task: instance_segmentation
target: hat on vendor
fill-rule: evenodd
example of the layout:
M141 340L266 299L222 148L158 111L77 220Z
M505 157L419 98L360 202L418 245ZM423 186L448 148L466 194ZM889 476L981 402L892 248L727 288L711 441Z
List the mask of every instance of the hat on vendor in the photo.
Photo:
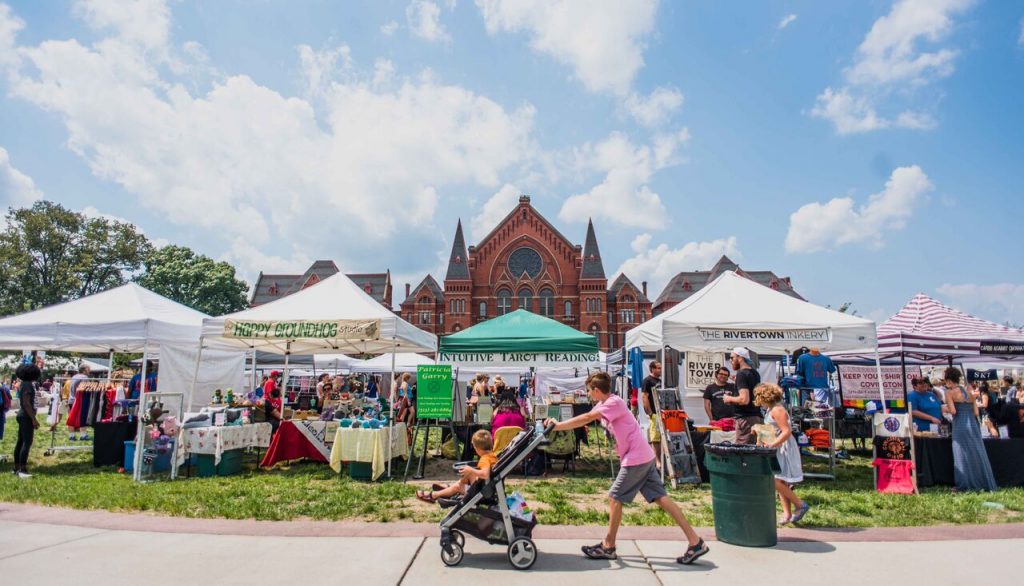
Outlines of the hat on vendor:
M279 371L275 370L272 370L270 374L270 378L274 378L279 377L281 373Z
M735 347L731 352L732 355L741 357L748 362L750 362L751 358L749 350L743 347Z

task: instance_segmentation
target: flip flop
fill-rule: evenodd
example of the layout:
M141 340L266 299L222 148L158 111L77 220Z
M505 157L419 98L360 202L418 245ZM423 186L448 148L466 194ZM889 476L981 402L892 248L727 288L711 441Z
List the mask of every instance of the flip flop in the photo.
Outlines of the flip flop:
M424 502L432 504L436 502L436 499L433 495L433 491L423 491L421 490L416 492L416 498Z

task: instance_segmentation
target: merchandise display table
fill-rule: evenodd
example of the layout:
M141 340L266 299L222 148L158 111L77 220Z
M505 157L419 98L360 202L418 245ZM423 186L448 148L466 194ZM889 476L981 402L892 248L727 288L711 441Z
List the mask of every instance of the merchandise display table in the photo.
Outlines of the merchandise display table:
M328 444L328 429L334 429L338 422L327 422L315 420L286 420L281 422L277 434L274 435L266 454L260 464L261 467L270 467L279 462L306 459L324 463L329 463L330 451Z
M224 452L251 447L266 448L271 444L271 434L272 428L269 423L254 423L242 425L199 427L182 430L182 437L179 443L176 455L178 464L183 464L187 454L202 454L214 456L214 465L219 465Z
M329 460L331 468L340 474L342 462L363 462L372 464L372 480L377 480L385 473L388 460L397 457L408 458L409 452L406 424L400 423L392 427L383 427L378 429L360 428L337 428Z
M938 485L955 486L952 438L926 437L915 436L914 441L915 445L918 487ZM983 440L997 485L1001 487L1017 487L1024 486L1024 439L1020 438L999 439L989 438Z

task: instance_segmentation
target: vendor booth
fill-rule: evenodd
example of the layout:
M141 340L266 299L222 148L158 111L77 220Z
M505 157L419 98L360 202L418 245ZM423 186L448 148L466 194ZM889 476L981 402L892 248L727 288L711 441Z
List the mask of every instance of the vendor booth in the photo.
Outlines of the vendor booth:
M740 345L762 355L784 355L801 346L815 347L822 351L839 350L874 351L876 347L875 324L870 320L841 313L794 298L759 284L730 271L725 273L682 302L656 317L626 332L625 346L649 352L659 352L669 349L690 353L725 353Z
M357 373L373 373L404 372L415 373L418 366L426 364L436 364L435 360L421 354L403 352L392 354L384 354L368 360L355 360L350 367L351 371Z
M151 353L161 349L194 347L200 333L203 319L208 316L163 297L136 284L131 283L90 296L0 320L0 348L12 350L32 349L109 354L111 362L115 353L143 353L141 379L146 382L148 363ZM136 480L141 479L143 450L136 450L133 468ZM128 439L135 435L137 443L142 436L142 417ZM130 429L123 423L119 423L125 430Z
M338 273L311 286L286 297L241 312L204 320L199 344L200 352L208 348L233 348L247 351L260 350L283 356L283 388L288 388L289 369L291 356L319 353L389 354L393 363L395 353L435 352L436 336L419 329L397 316L367 294L342 273ZM302 453L327 463L331 456L325 445L318 442L321 430L306 428L284 429L297 424L286 419L272 441L267 455ZM290 438L305 438L309 446L297 450L280 444ZM393 425L389 427L389 438L397 435ZM395 372L393 365L385 371Z

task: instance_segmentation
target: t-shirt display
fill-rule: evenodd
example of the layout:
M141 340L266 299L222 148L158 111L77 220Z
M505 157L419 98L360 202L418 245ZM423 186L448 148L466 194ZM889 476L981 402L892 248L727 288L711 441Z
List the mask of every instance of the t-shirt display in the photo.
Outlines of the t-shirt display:
M740 370L736 373L735 382L735 389L732 394L739 397L739 391L746 389L749 391L749 403L742 405L732 405L734 409L736 417L743 417L762 416L761 410L754 403L754 390L761 382L760 374L757 370L750 368Z
M934 393L930 392L921 393L916 391L913 391L908 394L908 403L912 411L919 411L936 418L942 420L942 403ZM919 431L928 431L932 422L924 418L914 417L915 428Z
M712 420L734 417L735 413L734 405L725 404L723 397L728 394L735 395L735 386L731 383L726 383L723 387L713 383L706 387L702 399L711 401Z
M813 388L829 388L828 375L837 371L831 359L827 356L819 354L808 353L800 356L797 363L797 374L803 376L807 386Z

